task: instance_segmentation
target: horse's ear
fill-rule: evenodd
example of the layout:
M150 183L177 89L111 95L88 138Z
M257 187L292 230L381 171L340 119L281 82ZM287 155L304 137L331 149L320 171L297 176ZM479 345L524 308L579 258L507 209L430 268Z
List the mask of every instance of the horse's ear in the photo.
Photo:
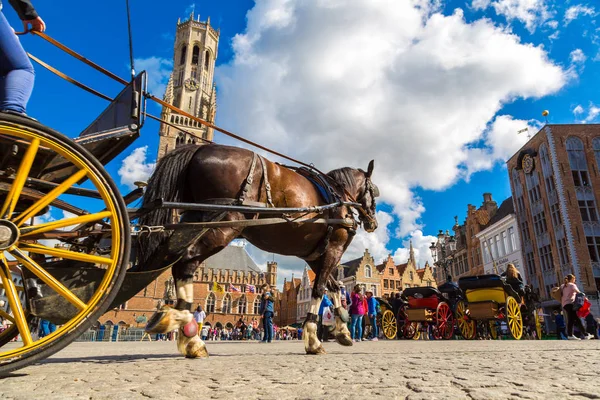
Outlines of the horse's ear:
M368 166L367 172L366 175L367 177L371 177L374 167L374 160L371 160Z

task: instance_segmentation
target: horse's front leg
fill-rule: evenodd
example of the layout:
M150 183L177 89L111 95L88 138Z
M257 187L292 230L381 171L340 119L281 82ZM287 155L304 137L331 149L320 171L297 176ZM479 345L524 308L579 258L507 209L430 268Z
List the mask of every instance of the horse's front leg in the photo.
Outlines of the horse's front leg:
M306 354L324 354L326 353L321 343L318 338L317 327L318 313L321 301L321 297L315 297L315 290L313 290L313 296L311 299L310 308L305 320L303 337Z
M332 292L332 301L334 305L335 322L335 326L333 331L336 341L340 344L346 346L352 346L353 342L347 324L349 320L349 315L347 311L342 307L341 302L341 289Z

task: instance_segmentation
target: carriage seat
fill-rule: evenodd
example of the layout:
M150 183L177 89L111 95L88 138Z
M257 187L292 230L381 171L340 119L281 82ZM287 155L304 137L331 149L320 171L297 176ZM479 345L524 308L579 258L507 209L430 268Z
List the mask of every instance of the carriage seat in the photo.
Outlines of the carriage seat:
M519 303L521 300L521 295L515 290L511 284L505 281L501 276L494 274L483 275L468 277L463 277L459 279L458 283L461 290L465 292L468 290L490 288L501 288L510 296L514 297Z
M436 308L439 302L447 300L443 296L438 289L431 287L413 287L404 289L403 294L408 299L409 307L418 308Z
M450 300L454 301L459 299L463 297L461 289L454 283L447 282L443 284L438 286L438 289L443 296Z

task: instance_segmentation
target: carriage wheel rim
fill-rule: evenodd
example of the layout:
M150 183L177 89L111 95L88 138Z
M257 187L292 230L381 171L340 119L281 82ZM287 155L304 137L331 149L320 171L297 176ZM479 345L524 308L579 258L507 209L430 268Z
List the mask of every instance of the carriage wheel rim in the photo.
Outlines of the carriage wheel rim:
M509 329L514 339L518 340L521 338L523 330L523 323L521 311L520 306L514 298L510 296L507 297L506 306L507 316L506 316Z
M393 314L390 310L386 310L382 316L382 323L384 334L388 339L392 339L396 337L397 331L397 327L395 318Z
M20 239L6 250L0 252L0 283L5 290L14 316L14 322L23 340L23 346L0 353L0 365L15 358L42 347L79 326L90 312L98 305L110 287L111 279L119 267L119 256L121 252L121 228L118 222L119 211L103 178L81 155L75 153L50 137L9 125L0 125L0 131L3 135L30 143L17 170L10 191L0 209L0 218L8 219L20 229ZM18 291L11 279L11 273L5 252L9 253L26 269L79 309L76 315L49 335L34 341L26 320L25 309L19 298ZM33 235L86 222L100 221L105 219L111 220L111 249L110 258L52 248L38 244L25 242L29 236L29 242ZM79 170L15 217L11 216L16 207L33 163L40 147L44 147L61 156ZM93 295L86 303L82 301L29 256L25 252L103 265L104 275ZM98 192L106 208L103 212L28 226L26 222L63 194L71 187L84 178L88 179Z

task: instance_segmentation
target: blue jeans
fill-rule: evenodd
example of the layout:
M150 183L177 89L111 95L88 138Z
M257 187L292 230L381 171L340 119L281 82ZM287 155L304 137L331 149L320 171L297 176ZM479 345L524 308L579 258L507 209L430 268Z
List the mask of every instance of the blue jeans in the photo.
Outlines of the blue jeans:
M352 339L361 340L363 331L362 328L362 323L363 315L353 314L352 314L351 318L352 324L351 333ZM358 333L357 335L357 331L358 329Z
M273 338L273 312L268 311L264 313L263 318L263 327L264 331L263 342L267 341L271 342Z
M374 338L378 338L378 332L377 319L377 315L375 314L370 314L369 317L371 321L372 331L372 337Z
M4 15L0 11L0 110L10 110L23 113L25 112L27 103L33 90L34 78L34 69L18 38L14 33Z

